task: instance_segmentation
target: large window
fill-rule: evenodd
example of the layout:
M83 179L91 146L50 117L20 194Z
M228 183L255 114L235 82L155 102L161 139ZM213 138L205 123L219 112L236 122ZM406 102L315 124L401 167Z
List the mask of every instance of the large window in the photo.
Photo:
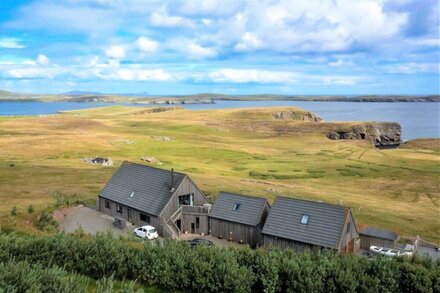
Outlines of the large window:
M186 205L193 206L194 204L194 193L190 193L192 194L181 195L178 197L179 201L179 206Z
M140 220L147 223L150 223L150 216L142 213L140 213Z
M107 200L105 200L105 208L111 209L110 208L110 202Z
M117 207L117 212L122 214L122 206L118 204Z

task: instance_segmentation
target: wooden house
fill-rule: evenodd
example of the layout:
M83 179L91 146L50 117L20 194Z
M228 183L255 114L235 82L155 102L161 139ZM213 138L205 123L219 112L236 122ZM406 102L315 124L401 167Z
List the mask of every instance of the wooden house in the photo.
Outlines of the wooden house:
M212 236L222 238L240 243L248 244L252 247L257 246L261 239L261 230L270 209L268 202L265 198L221 192L216 199L209 214L209 221L210 233Z
M389 248L395 248L399 239L399 234L394 232L378 228L372 227L366 227L361 229L359 233L361 242L360 246L362 249L369 250L370 246L379 246Z
M274 246L282 248L290 248L300 251L317 248L320 249L333 249L341 253L356 252L359 248L360 243L358 233L353 216L349 208L325 203L292 198L278 197L272 207L262 230L263 246Z
M108 182L98 197L98 207L101 212L120 218L139 226L148 224L156 227L160 236L167 237L176 237L185 230L191 233L208 233L208 214L210 206L204 195L188 175L170 170L165 170L144 165L125 161Z

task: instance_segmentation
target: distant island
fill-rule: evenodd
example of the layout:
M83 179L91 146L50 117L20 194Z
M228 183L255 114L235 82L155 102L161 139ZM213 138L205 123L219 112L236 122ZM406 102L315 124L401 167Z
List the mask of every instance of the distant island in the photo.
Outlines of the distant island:
M0 90L0 101L10 101L31 102L35 101L42 102L76 102L91 103L95 102L110 103L126 103L154 105L155 104L161 105L166 104L202 104L215 103L215 101L267 101L271 100L284 101L308 101L351 102L440 102L440 95L355 95L351 96L339 95L335 96L329 95L285 95L269 94L247 95L231 95L210 93L206 93L187 95L150 95L146 93L130 94L109 94L96 92L82 91L72 91L60 94L28 94L16 93L3 90Z

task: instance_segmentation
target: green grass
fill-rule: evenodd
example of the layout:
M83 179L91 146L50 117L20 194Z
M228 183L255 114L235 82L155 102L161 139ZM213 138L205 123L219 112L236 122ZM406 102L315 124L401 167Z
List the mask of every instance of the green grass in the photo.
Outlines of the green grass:
M157 167L187 172L205 193L215 196L219 191L244 192L268 198L271 203L274 198L274 192L268 192L268 185L279 194L343 204L352 207L358 225L367 224L392 229L407 235L417 235L440 243L439 229L438 212L440 181L440 154L438 150L439 140L425 140L410 142L400 149L378 151L365 141L331 141L323 133L338 126L330 123L300 123L293 121L276 121L272 119L271 113L280 109L270 109L246 110L250 116L243 115L242 110L196 111L179 110L157 113L138 114L143 108L111 107L69 112L65 114L42 117L0 118L0 218L2 227L28 231L36 231L31 223L42 209L53 204L52 194L57 190L67 194L76 194L79 201L94 202L97 195L122 161L127 160L141 163L140 156L153 156L164 164ZM96 156L111 157L116 163L114 167L91 166L82 162L80 158ZM171 141L156 140L151 136L166 136L176 138ZM18 216L11 218L10 213L13 206L17 206ZM25 211L30 204L35 208L35 213L30 215ZM130 145L123 141L134 141ZM14 169L8 166L14 162Z

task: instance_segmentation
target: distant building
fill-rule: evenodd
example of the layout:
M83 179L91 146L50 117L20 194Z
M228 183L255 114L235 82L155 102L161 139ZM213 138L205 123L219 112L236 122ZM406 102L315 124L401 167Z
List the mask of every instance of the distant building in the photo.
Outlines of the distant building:
M149 224L157 228L159 235L166 237L177 237L181 232L186 231L190 233L208 233L208 216L209 206L205 206L208 202L206 198L189 176L185 174L134 163L124 162L108 182L98 197L98 206L100 211L115 217L121 218L136 225L140 226Z
M341 253L356 252L359 248L360 243L359 236L352 213L349 208L330 204L299 199L282 197L278 197L272 207L262 231L263 245L268 246L274 246L282 248L290 248L300 251L316 248L323 249L333 249Z
M370 246L378 246L390 248L395 248L399 239L399 234L394 232L378 228L372 227L366 227L362 229L359 232L361 243L360 247L363 249L369 250Z
M267 216L270 210L269 204L265 198L221 192L216 199L209 214L209 222L210 232L212 236L226 239L240 243L248 244L253 247L257 246L260 242L261 238L261 231Z

